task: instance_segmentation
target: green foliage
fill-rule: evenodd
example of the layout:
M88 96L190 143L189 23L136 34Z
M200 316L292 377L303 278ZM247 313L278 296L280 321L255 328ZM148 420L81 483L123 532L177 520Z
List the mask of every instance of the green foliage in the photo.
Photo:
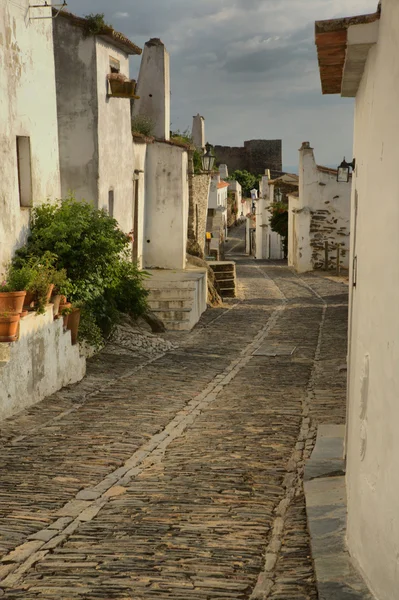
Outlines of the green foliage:
M5 275L5 279L1 286L0 291L5 292L27 291L30 287L31 284L34 277L34 273L31 267L27 263L20 268L16 268L13 264L10 264Z
M261 177L253 175L249 172L245 170L236 170L229 176L229 180L235 180L241 185L242 189L243 197L249 198L252 189L259 189L259 182Z
M287 256L288 246L288 207L286 203L280 202L273 202L268 210L272 213L271 214L270 222L272 230L280 235L283 239L284 255Z
M132 117L131 126L132 124L132 133L140 134L148 137L152 136L155 125L152 119L148 117L141 115L136 116Z
M105 22L104 17L104 13L92 13L84 17L86 19L85 30L85 35L88 36L92 35L93 36L100 34L104 31L104 29L110 28L112 29L111 25Z
M117 321L120 312L125 312L136 318L147 309L147 293L142 282L146 274L142 273L128 260L131 249L130 237L119 229L117 222L103 210L98 210L85 202L78 202L71 196L62 201L60 205L44 204L33 209L32 214L31 233L25 246L17 251L14 264L19 267L42 260L52 254L53 262L47 266L53 268L51 276L59 293L64 293L74 305L82 309L82 329L81 336L91 343L98 338L98 330L106 337ZM96 326L89 335L90 327L94 322Z
M44 314L48 296L50 285L53 284L63 291L59 293L69 293L70 285L65 269L57 270L55 264L57 257L51 251L46 251L40 257L36 256L27 257L23 260L19 259L15 259L8 267L6 275L6 281L0 290L5 291L26 291L34 294L35 298L35 307L38 314Z
M178 142L190 145L193 149L193 166L195 174L200 174L202 171L202 154L198 149L194 148L192 135L188 129L184 130L186 131L181 132L180 130L172 131L170 133L170 139Z

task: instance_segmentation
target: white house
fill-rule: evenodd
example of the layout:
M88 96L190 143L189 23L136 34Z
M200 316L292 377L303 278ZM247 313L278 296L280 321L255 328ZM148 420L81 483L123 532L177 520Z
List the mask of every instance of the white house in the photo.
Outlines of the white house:
M61 195L58 140L56 91L51 7L42 7L43 0L32 4L27 0L17 2L0 2L0 261L0 275L17 248L24 244L28 233L31 208L48 200L56 202ZM5 418L39 401L63 387L84 378L86 364L77 344L72 347L70 331L64 331L62 319L55 321L51 304L43 315L30 314L21 319L17 342L0 344L0 419Z
M0 155L0 274L4 265L11 257L15 249L25 242L29 223L30 207L49 199L54 200L60 197L60 181L55 78L52 27L51 19L38 17L51 17L51 8L29 8L31 3L27 0L19 2L0 2L0 9Z
M141 50L126 37L108 27L100 35L85 35L87 21L64 11L53 21L60 161L62 194L64 198L71 190L80 199L91 202L97 207L107 209L118 221L121 228L128 234L134 227L133 174L133 153L130 100L134 95L134 87L125 94L114 94L107 76L119 73L129 78L129 56L141 54Z
M340 267L349 268L350 218L351 176L347 183L337 183L337 170L320 166L316 164L314 153L308 142L304 142L299 152L299 185L298 194L289 195L289 208L288 265L293 267L297 272L304 272L325 267L326 248L328 253L328 268L336 268L339 256Z
M356 162L353 178L352 205L349 346L347 437L346 441L348 514L347 537L349 551L367 580L377 600L392 600L398 597L399 581L399 516L398 505L399 483L399 314L398 310L399 300L399 238L398 234L399 212L398 144L399 134L399 3L395 0L382 0L380 10L373 14L316 23L316 35L323 92L355 98L354 157Z
M208 213L214 214L215 212L220 213L222 220L222 226L225 239L227 238L227 216L228 196L229 182L221 181L220 173L217 173L212 176L211 180L208 205Z
M256 204L256 259L262 259L279 260L284 259L284 255L283 238L277 233L271 229L270 220L272 214L270 210L271 205L276 201L287 201L287 191L291 191L297 188L298 184L298 177L294 174L284 174L278 178L273 180L270 179L270 171L266 170L259 183L259 198Z

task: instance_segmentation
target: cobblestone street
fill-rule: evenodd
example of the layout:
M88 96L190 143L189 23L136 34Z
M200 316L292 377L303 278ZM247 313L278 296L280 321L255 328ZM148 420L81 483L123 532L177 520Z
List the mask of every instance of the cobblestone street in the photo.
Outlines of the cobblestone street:
M71 600L76 598L145 600L155 598L190 600L238 599L309 600L317 599L307 527L302 482L304 461L312 451L318 423L345 423L347 285L316 275L297 276L282 264L262 262L234 254L240 251L240 231L228 242L237 265L240 297L217 309L208 310L193 332L165 335L180 347L150 360L127 351L122 354L109 347L89 362L87 379L1 424L0 493L0 595L5 598Z

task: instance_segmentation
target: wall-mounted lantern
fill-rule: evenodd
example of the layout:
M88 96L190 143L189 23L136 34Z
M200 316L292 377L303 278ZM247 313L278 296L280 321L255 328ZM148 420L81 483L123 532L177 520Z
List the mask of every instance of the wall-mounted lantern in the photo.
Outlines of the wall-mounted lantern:
M350 169L355 170L356 163L355 159L350 163L346 162L345 157L344 158L344 159L338 168L337 175L337 181L343 183L347 183L349 182L350 174Z
M282 200L282 196L283 196L280 188L278 187L276 191L276 200L279 204Z
M252 202L252 214L255 215L256 213L256 203L254 202Z
M204 172L208 173L208 174L212 172L215 160L215 156L212 153L212 148L210 144L206 144L206 152L202 157L202 167Z

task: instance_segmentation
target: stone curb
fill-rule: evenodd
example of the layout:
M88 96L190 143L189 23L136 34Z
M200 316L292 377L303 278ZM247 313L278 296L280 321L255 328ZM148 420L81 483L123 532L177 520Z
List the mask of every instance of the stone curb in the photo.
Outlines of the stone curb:
M374 600L361 576L354 567L346 546L346 532L347 508L344 469L344 445L345 425L323 425L318 428L317 442L313 453L305 468L305 488L306 509L311 540L312 555L314 561L317 586L320 600Z

